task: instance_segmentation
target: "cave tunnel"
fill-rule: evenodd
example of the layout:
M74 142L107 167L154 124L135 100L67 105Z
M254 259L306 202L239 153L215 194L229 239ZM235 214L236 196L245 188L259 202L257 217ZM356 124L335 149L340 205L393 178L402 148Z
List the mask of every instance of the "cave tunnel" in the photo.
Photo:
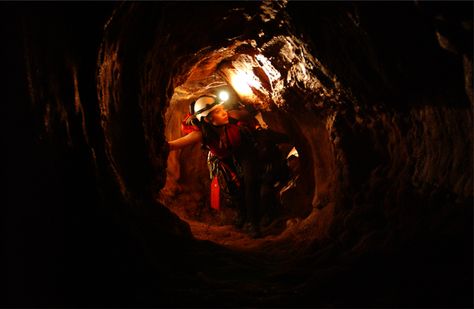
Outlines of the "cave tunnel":
M5 101L3 138L7 151L7 206L2 217L2 251L5 258L6 297L2 297L3 307L111 307L473 307L473 167L472 2L300 2L296 1L198 2L124 2L2 2L3 57L8 95ZM204 93L226 89L232 99L255 107L267 128L287 134L293 142L283 151L285 156L293 145L298 151L300 166L297 185L280 197L285 212L276 228L255 239L229 226L225 212L209 209L210 180L205 151L198 145L170 153L167 142L183 135L179 128L191 102Z

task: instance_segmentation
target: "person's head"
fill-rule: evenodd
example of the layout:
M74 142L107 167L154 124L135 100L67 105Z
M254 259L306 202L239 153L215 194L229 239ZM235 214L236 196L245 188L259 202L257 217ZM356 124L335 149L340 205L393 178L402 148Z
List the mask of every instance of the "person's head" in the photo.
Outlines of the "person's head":
M225 125L229 123L228 114L227 112L222 105L219 105L214 108L203 120L215 126L220 126Z
M224 108L221 102L215 96L211 95L200 96L193 104L192 107L194 116L201 122L204 121L215 126L220 126L229 123L227 111Z

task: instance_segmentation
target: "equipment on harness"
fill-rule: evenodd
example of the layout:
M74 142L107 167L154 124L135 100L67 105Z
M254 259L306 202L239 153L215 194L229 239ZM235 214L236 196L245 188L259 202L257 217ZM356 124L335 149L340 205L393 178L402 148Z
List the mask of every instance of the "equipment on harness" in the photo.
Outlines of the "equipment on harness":
M216 210L220 210L220 188L217 175L215 175L211 182L211 187L210 202L211 208L215 209Z

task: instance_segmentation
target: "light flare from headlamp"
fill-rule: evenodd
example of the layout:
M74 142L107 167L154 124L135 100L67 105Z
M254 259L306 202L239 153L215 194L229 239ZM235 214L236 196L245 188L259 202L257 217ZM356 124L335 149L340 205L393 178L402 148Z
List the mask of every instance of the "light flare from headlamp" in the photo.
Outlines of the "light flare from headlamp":
M237 71L237 73L231 77L231 83L234 88L240 95L245 96L252 96L253 92L250 86L251 77L247 76L246 72L241 71Z

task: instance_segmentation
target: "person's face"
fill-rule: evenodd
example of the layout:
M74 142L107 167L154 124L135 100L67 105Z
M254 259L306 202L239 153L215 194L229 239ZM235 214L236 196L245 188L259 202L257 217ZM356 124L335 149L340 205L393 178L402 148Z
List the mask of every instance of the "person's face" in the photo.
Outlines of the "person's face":
M228 113L226 111L222 106L218 106L209 114L209 118L208 118L210 123L215 126L220 126L225 125L229 123L228 117Z

